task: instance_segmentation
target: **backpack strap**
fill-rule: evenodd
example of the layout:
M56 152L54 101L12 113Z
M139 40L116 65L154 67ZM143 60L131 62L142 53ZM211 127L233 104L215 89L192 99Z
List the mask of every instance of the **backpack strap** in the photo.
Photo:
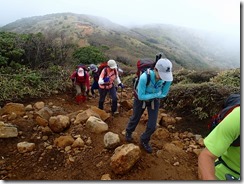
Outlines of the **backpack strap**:
M150 82L150 68L149 68L146 70L147 78L146 86L148 86Z
M107 69L110 67L107 66L105 67L104 68L104 77L108 76L107 75ZM117 69L115 69L114 72L115 73L108 77L110 77L114 75L117 77L118 76Z
M228 108L225 108L219 113L218 120L219 121L223 120L227 115L233 111L236 107L240 106L240 104L237 104Z
M240 134L237 139L236 139L232 142L231 146L235 146L236 147L240 146Z
M222 164L226 167L233 172L238 175L240 175L240 173L236 171L229 167L221 157L220 156L216 162L215 161L215 166L218 166L216 165Z
M107 69L108 67L107 66L103 68L104 72L104 77L108 76L107 75Z

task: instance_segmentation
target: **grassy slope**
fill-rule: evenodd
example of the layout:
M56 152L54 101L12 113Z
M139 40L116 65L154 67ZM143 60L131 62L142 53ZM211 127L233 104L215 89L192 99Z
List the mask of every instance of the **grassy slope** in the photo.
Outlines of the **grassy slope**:
M235 68L240 67L240 57L238 49L233 51L227 49L220 44L221 38L215 41L214 36L210 37L209 34L200 31L169 25L149 25L142 27L128 28L115 24L108 20L100 17L68 13L61 13L42 16L31 17L18 20L3 27L0 30L7 31L11 31L21 33L31 33L42 32L50 35L53 31L58 38L61 34L81 46L93 45L97 46L102 45L108 46L109 50L105 51L108 56L115 59L123 57L127 64L134 65L139 58L145 57L154 58L156 53L163 52L165 56L172 60L176 68L199 69L220 68L225 69L230 66ZM223 53L227 53L226 57Z

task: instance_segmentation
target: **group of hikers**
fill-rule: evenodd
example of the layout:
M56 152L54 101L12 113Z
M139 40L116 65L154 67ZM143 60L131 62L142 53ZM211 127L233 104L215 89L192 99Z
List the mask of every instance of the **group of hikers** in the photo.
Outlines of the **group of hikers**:
M98 90L99 94L99 102L98 107L103 110L104 108L104 104L106 97L108 93L112 100L111 111L112 115L114 115L118 114L117 107L117 88L119 87L124 88L124 86L120 79L119 75L119 71L123 70L119 70L118 67L117 63L113 60L112 59L107 62L101 67L99 67L94 64L91 64L86 70L86 66L82 65L79 65L77 69L72 73L71 77L70 77L76 89L76 102L79 103L86 100L86 97L89 96L90 86L90 76L88 71L91 71L91 74L93 78L93 82L91 86L91 93L94 98L95 96L95 90Z
M217 127L213 129L209 135L204 140L205 147L201 152L198 158L199 177L203 180L215 180L240 179L240 146L233 146L232 142L240 136L240 106L236 106L221 122ZM173 80L172 63L169 59L156 56L155 64L153 68L141 74L136 87L136 95L134 95L133 108L133 114L129 119L126 127L125 140L129 143L134 142L132 134L135 130L145 109L148 111L148 121L145 130L140 137L140 146L148 153L152 153L153 150L149 142L152 135L155 132L158 113L160 106L160 99L165 98L168 94ZM115 60L110 59L107 63L107 66L100 70L98 66L94 64L92 64L88 67L93 78L93 82L90 89L90 75L82 65L70 77L76 89L76 102L84 101L91 90L92 97L96 95L95 90L98 90L99 94L99 98L98 107L103 110L104 108L104 102L108 92L112 100L111 109L112 116L118 114L117 107L117 87L125 88L120 78L120 70Z

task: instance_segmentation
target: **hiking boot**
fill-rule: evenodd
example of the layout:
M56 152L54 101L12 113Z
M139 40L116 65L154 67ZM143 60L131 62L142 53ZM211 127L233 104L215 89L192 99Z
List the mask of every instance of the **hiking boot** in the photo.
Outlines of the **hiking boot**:
M83 98L83 96L81 95L77 95L75 98L76 103L79 104L82 102Z
M152 149L150 145L148 144L150 143L146 143L142 141L141 140L141 145L144 150L148 153L152 153Z
M111 114L114 116L118 116L120 114L118 113L120 112L116 111Z
M132 134L127 132L126 133L125 138L127 142L132 142L133 141Z

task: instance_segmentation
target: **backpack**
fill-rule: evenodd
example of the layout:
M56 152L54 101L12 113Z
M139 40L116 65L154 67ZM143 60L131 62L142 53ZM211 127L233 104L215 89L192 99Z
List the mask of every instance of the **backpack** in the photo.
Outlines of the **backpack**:
M144 58L146 59L141 59L137 61L137 69L136 76L133 80L133 83L134 95L137 99L138 98L137 93L137 89L136 89L141 75L145 72L147 73L147 79L146 86L148 86L150 82L150 70L153 70L155 66L157 61L162 58L162 54L160 53L156 55L156 57L155 61L154 61L150 59Z
M162 58L162 54L160 53L156 55L156 57L155 61L154 61L150 59L144 58L146 59L141 59L137 61L137 69L136 76L133 80L133 84L134 90L136 90L139 80L140 77L142 73L147 72L147 81L146 85L148 86L150 82L150 70L153 70L155 66L157 61Z
M213 116L212 115L212 119L211 123L208 124L208 128L210 131L210 132L220 123L221 123L224 118L235 108L239 106L240 106L240 94L231 94L226 100L224 104L223 109L218 113ZM240 146L240 136L235 140L233 141L232 146Z
M98 71L99 77L103 69L108 67L108 66L107 62L104 62L100 64L98 68Z
M149 59L141 59L137 61L137 69L136 76L133 80L133 84L134 90L136 90L140 77L145 71L147 75L147 81L146 85L148 86L150 81L150 70L154 69L156 62Z
M107 68L109 67L107 63L108 62L104 62L100 64L98 68L98 77L99 77L101 73L104 68ZM104 77L108 76L107 75L107 70L105 69L105 73ZM117 70L115 70L115 75L117 75Z

